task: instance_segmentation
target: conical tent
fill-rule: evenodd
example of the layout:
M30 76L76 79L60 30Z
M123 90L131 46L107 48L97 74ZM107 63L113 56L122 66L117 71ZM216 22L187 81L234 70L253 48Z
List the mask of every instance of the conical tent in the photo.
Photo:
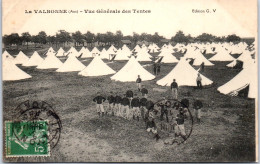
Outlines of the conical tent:
M209 60L212 61L233 61L235 58L232 57L224 47L218 47L216 50L217 54L210 58Z
M112 45L108 48L107 52L110 54L115 54L117 51L117 49Z
M70 55L74 55L75 57L79 57L80 55L80 53L73 47L71 47L67 53L66 56Z
M257 98L258 87L257 86L257 64L254 64L250 67L244 68L241 72L236 75L235 77L225 84L219 87L217 90L222 93L227 95L237 95L240 90L244 89L249 86L248 98Z
M37 52L36 50L27 62L22 65L25 66L37 66L43 62L43 60Z
M92 57L99 56L100 55L100 51L95 47L94 47L91 52Z
M139 74L140 76L143 82L144 81L151 80L155 78L155 76L153 75L141 66L139 62L138 62L134 56L132 56L123 68L120 69L116 74L111 77L112 80L124 82L135 82Z
M187 62L185 58L182 58L177 65L173 68L171 72L169 73L163 78L158 81L157 82L158 85L165 86L170 86L173 81L173 79L175 79L179 86L197 86L196 80L198 75L198 71L197 71ZM201 74L200 75L202 79L202 85L209 85L213 83L211 80Z
M1 64L3 64L2 67L2 80L5 81L12 81L25 79L30 78L32 77L30 75L26 73L15 65L15 63L10 60L6 60Z
M129 59L131 55L131 50L130 52L126 52L121 49L118 49L117 53L114 59L115 60L129 60Z
M84 69L85 67L85 65L80 62L74 55L70 55L66 61L55 71L60 72L67 72L80 71Z
M82 47L82 48L79 52L79 53L81 56L81 58L91 58L92 56L91 52L87 49L89 48Z
M137 44L133 50L131 51L135 52L139 52L141 49L139 45Z
M143 49L137 53L136 56L137 56L136 60L139 61L153 61L151 60L152 56L145 50Z
M9 60L13 62L14 62L14 57L11 55L5 50L3 54L2 55L2 62L6 62L4 61Z
M96 56L87 67L85 67L80 73L79 71L79 75L86 76L101 76L105 75L114 74L115 72L114 70L109 67L109 66L104 63L100 57L101 56Z
M159 56L162 57L163 57L161 61L161 63L177 63L179 60L169 52L161 52ZM159 59L157 61L161 59L159 57Z
M103 48L100 54L101 59L110 59L110 54L105 50L107 49Z
M184 54L184 58L193 58L194 60L193 65L198 66L202 64L204 61L204 65L207 66L213 66L214 64L212 63L203 56L205 55L201 54L202 53L198 50L193 50L195 51L187 51L185 55Z
M54 55L50 55L46 57L42 63L37 66L37 69L49 69L58 68L62 66L60 65L64 64Z
M234 67L236 65L238 60L242 61L243 63L243 68L244 68L249 65L250 67L250 64L254 63L254 61L251 56L252 53L250 51L246 50L241 54L243 55L241 55L236 59L232 62L227 65L227 67Z
M58 57L66 56L65 53L65 51L61 48L63 47L60 47L56 55Z
M15 64L25 64L29 59L21 50L17 56L16 56L14 60Z

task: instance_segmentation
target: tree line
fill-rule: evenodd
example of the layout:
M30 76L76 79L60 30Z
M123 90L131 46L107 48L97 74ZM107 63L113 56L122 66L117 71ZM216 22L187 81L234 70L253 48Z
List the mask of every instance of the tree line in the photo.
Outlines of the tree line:
M75 33L70 33L64 30L60 30L54 35L47 35L45 31L41 31L36 35L32 35L28 32L25 32L20 35L17 33L13 33L9 35L3 35L2 40L5 46L12 45L20 45L24 44L28 46L29 43L40 44L60 44L65 45L65 43L72 42L76 45L75 46L83 44L84 42L89 43L96 43L94 42L104 43L105 45L109 45L113 44L118 45L123 40L130 40L134 45L139 41L143 41L152 42L157 44L165 38L156 32L153 35L145 33L139 34L135 32L131 35L124 36L120 30L113 33L112 32L100 33L95 34L88 31L84 34L79 31L73 32ZM192 37L191 35L185 35L182 31L178 31L170 40L170 41L178 43L201 42L234 42L239 41L242 39L235 34L221 37L218 37L211 34L204 33L196 37Z

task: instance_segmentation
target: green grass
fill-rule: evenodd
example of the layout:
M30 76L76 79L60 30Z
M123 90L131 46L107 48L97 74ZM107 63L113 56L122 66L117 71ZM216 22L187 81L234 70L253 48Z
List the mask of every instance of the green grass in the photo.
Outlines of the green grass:
M95 111L95 105L92 101L98 91L103 93L104 97L112 91L124 94L129 88L141 96L137 91L136 84L132 82L123 83L110 80L111 75L96 77L84 77L77 75L77 72L67 73L59 73L54 70L39 70L33 67L28 67L18 66L23 70L32 76L32 78L19 81L7 82L3 82L3 121L7 120L11 120L17 116L16 106L20 103L27 100L36 100L45 101L52 105L60 117L63 125L61 139L58 144L52 151L51 157L45 158L41 157L33 158L12 158L5 161L56 162L84 162L105 161L109 162L113 161L120 162L126 161L131 162L141 161L152 162L165 162L169 161L176 162L209 162L213 161L217 162L226 161L230 162L237 161L255 161L255 105L254 100L240 97L232 97L221 94L217 91L217 87L222 85L234 77L241 70L236 70L225 67L228 62L214 62L215 66L211 67L205 67L204 75L215 82L213 85L202 90L198 90L193 87L181 87L179 97L181 99L190 91L189 101L193 104L193 99L197 97L202 100L204 107L202 111L202 121L200 125L195 124L193 128L193 132L186 144L168 146L163 144L163 139L167 138L168 134L163 131L159 131L162 137L162 141L156 142L152 135L148 135L143 122L129 121L116 117L111 117L107 116L101 119L97 115ZM156 85L156 81L162 78L174 68L176 64L163 64L161 68L161 74L153 80L144 82L144 84L149 91L149 99L154 101L158 100L163 96L170 96L169 87L166 93L156 92L151 89L156 88L167 88ZM108 63L111 68L118 71L125 65L126 61ZM90 63L91 59L86 59L88 60L83 62L86 66ZM152 66L147 66L146 69L152 73ZM17 52L9 52L13 55ZM157 117L156 122L160 123ZM32 51L27 53L32 55Z

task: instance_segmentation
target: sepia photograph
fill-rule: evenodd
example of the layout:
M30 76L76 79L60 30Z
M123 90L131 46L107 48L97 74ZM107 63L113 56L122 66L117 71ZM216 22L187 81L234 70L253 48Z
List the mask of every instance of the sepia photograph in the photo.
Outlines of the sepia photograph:
M104 0L2 0L2 138L2 162L20 163L93 162L221 162L258 162L258 61L257 0Z

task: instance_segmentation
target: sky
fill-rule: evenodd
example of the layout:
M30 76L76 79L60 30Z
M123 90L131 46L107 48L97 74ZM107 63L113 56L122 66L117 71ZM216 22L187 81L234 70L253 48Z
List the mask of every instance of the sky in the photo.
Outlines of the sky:
M65 30L69 32L74 32L78 30L85 34L88 31L95 33L115 32L120 29L124 35L131 35L135 32L140 34L144 32L151 34L157 32L167 38L170 38L175 35L177 31L181 30L186 34L190 34L193 36L197 36L203 33L209 33L218 36L222 36L234 34L244 37L255 37L257 29L257 0L97 0L93 1L89 0L3 0L2 34L20 33L27 32L34 35L41 31L45 31L49 35L54 35L59 30ZM90 13L79 12L84 10L99 10L97 9L124 10L150 10L152 13ZM78 10L79 13L35 14L26 14L25 10L53 10ZM195 13L191 10L205 10L204 13ZM208 8L211 13L206 12ZM214 13L212 9L216 9Z

